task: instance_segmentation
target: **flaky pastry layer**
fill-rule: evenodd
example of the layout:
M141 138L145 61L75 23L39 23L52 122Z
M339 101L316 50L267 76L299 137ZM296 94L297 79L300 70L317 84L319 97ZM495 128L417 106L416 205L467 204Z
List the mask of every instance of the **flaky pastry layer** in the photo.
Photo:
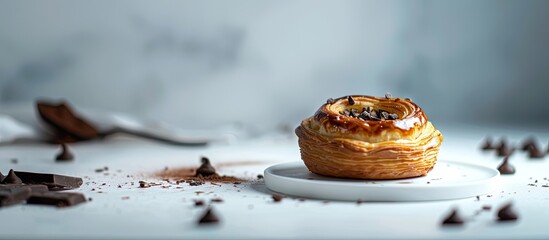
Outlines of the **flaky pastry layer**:
M331 103L324 104L313 116L304 120L296 130L302 158L305 164L311 172L328 176L348 178L375 179L396 179L413 177L425 175L432 169L436 162L439 149L443 139L441 134L427 119L421 108L409 100L397 98L381 98L366 96L353 96L354 104L350 105L346 98L340 98ZM367 121L342 115L338 113L343 110L352 108L361 109L368 106L395 113L400 117L396 120Z

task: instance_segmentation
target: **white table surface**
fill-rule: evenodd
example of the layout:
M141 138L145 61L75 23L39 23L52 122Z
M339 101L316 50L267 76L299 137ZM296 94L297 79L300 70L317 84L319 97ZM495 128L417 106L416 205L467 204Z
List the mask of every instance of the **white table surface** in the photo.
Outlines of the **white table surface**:
M23 171L49 172L84 177L84 184L78 190L94 200L74 207L59 209L54 207L31 205L18 205L0 209L0 239L74 239L78 238L93 239L107 238L136 239L306 239L461 239L520 239L549 239L549 188L540 186L548 182L549 156L542 160L529 160L524 152L516 152L510 159L517 169L516 175L502 176L503 188L491 197L480 196L480 202L473 198L444 201L414 202L382 202L366 203L305 200L286 198L281 203L274 203L262 180L255 179L268 166L282 162L301 161L296 137L292 135L271 135L266 137L200 148L174 147L136 139L118 138L102 142L75 143L71 148L77 158L72 163L56 163L53 159L59 148L49 145L0 145L0 171L5 174L10 168ZM461 126L440 128L445 138L438 161L448 160L470 162L496 168L502 158L480 151L479 146L484 136L506 136L513 143L534 133L545 147L549 138L548 131L501 128L486 128ZM217 169L223 174L249 178L254 180L235 186L231 184L220 186L208 184L196 186L181 183L182 189L156 187L138 188L138 180L162 182L149 174L163 169L199 165L199 156L208 156L214 164L251 161L257 164ZM221 218L221 223L215 226L198 226L196 222L205 208L194 206L193 199L207 200L217 197L225 199L223 203L213 203L214 210ZM495 218L497 208L510 200L521 217L514 223L498 223ZM469 221L461 228L441 227L442 218L455 206ZM493 210L472 216L485 204L491 205ZM93 170L108 166L108 176ZM12 163L11 158L17 158L19 163ZM528 186L537 179L537 186ZM205 192L197 197L196 190Z

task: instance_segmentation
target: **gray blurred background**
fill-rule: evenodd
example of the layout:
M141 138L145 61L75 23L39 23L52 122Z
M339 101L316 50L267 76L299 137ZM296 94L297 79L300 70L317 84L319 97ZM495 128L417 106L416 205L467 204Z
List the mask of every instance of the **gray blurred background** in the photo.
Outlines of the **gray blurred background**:
M524 126L546 126L549 110L549 1L204 1L50 1L0 0L0 105L34 101L37 97L63 98L79 107L125 112L140 118L162 121L187 128L212 128L227 124L240 124L260 132L298 124L301 119L311 115L328 98L351 94L382 95L388 91L399 97L410 97L423 108L434 123L514 124Z

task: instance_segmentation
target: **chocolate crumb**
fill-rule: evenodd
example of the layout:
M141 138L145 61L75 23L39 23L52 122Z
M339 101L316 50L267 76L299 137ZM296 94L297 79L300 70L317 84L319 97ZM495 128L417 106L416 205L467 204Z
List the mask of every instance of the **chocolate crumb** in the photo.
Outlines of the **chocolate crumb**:
M127 200L131 198L128 196L124 196L120 199L125 200Z
M198 223L201 224L215 224L219 222L219 218L215 215L212 208L208 208L199 220Z
M507 156L503 159L502 163L498 166L498 171L503 175L510 175L515 173L515 168L510 164L509 163L508 158L509 160L509 156Z
M220 198L214 198L209 201L216 203L220 203L224 202L224 200Z
M329 104L334 104L334 102L335 102L333 98L328 98L326 103Z
M487 211L491 210L492 207L489 205L483 205L482 208L483 211Z
M206 203L202 200L199 200L195 199L194 202L194 206L204 206L205 204Z
M88 199L88 201L92 201L93 200L90 196Z
M216 170L215 169L211 164L209 159L205 157L202 157L201 160L202 164L201 165L196 171L196 176L205 176L203 177L210 176L216 174Z
M355 103L354 98L353 100L352 96L348 96L348 99L347 97L349 105L354 105Z
M442 223L442 225L462 225L464 222L464 220L460 217L458 212L457 209L453 209L451 213L446 217Z
M12 164L17 164L18 163L18 159L16 158L12 158L11 161Z
M518 219L518 216L515 211L513 211L511 203L508 203L499 209L497 214L499 222L500 221L514 221Z
M9 173L3 179L1 183L4 184L21 184L23 183L21 179L15 173L13 169L10 169Z
M140 186L138 187L143 188L148 188L152 186L148 183L144 181L139 181Z
M476 196L476 200L479 201L480 201L480 196Z
M279 194L272 194L272 196L271 196L274 202L278 202L283 201L281 200L285 197Z
M262 174L258 174L257 177L257 179L263 179L264 177Z
M55 157L56 161L69 161L74 159L74 156L70 151L65 143L62 143L61 146L61 152Z

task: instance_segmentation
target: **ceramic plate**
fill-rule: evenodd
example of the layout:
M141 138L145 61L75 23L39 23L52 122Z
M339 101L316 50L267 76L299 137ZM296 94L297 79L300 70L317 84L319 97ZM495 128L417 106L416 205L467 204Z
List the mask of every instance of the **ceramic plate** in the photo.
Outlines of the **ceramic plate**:
M499 173L496 169L465 163L446 161L439 161L427 176L396 180L365 180L347 179L327 177L311 173L302 162L295 162L280 164L267 168L264 173L265 183L270 190L284 194L299 197L330 200L357 201L423 201L456 199L488 194L499 189Z

